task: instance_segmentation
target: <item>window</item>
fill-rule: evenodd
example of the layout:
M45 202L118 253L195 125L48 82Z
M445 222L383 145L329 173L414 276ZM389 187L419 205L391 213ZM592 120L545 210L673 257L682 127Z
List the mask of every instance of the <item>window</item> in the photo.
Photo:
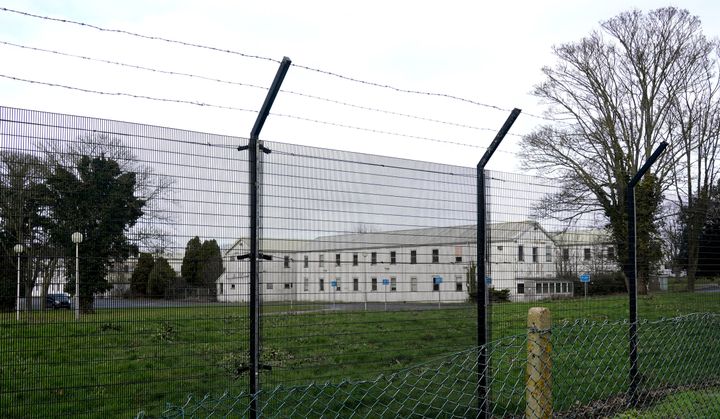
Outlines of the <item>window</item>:
M377 278L371 278L371 291L377 291L377 286L378 286L377 282Z
M291 289L292 287L292 283L284 283L284 289Z
M517 294L524 294L525 292L525 290L524 283L518 283L517 286Z
M325 260L324 256L326 255L322 254L320 255L319 256L319 267L324 267Z
M549 293L549 284L547 283L543 283L542 286L543 290L543 294L545 294Z
M391 251L390 254L390 264L396 264L396 253L395 251Z
M393 292L397 291L397 281L395 277L391 277L390 280L390 284L391 292Z
M573 283L568 283L568 291L569 293L573 293Z
M272 290L273 288L273 284L271 283L267 283L266 285L266 289L268 290Z
M456 291L460 292L464 290L463 289L462 282L456 282Z
M371 255L371 265L376 265L377 263L377 252L372 252Z
M411 292L417 292L417 277L412 277L411 276L410 281Z
M499 251L503 251L503 246L497 246L497 250Z
M231 284L231 289L234 290L235 288L235 284Z
M304 278L303 281L303 290L304 292L308 292L309 290L309 280L308 278Z
M550 245L546 245L545 250L545 261L548 262L552 262L552 254L551 247Z
M357 278L353 278L353 291L358 291L359 289L359 279Z
M613 246L609 246L608 248L607 246L607 258L610 259L614 259L615 257L614 247Z
M352 259L352 265L354 266L358 266L358 254L353 254Z
M415 250L411 250L410 255L410 264L417 264L417 251Z
M462 246L455 246L455 262L458 263L462 262Z
M325 279L321 278L319 280L319 291L323 292L324 290L324 280Z
M591 249L589 248L584 248L584 260L590 260L591 258Z
M339 254L335 254L335 266L341 266L341 255Z
M309 266L309 258L306 254L304 257L303 266L304 268L308 268Z
M549 286L549 293L555 293L555 283L550 283Z
M431 276L430 279L432 281L433 287L433 291L439 291L440 289L440 284L438 283L436 283L434 276Z
M519 245L518 248L518 261L524 261L524 247L521 245Z
M432 263L439 263L439 249L432 249Z
M462 262L462 256L455 256L455 262L458 263Z
M219 292L221 294L223 294L223 283L220 283ZM52 285L51 288L53 287Z
M341 280L340 278L336 278L336 283L335 290L338 292L342 291L341 290Z
M284 268L289 268L290 266L290 257L288 256L284 256Z
M537 263L539 261L538 258L538 248L536 247L532 247L532 261L533 263Z
M567 261L570 260L570 249L563 249L563 260Z
M540 283L536 283L536 294L542 294L542 284Z

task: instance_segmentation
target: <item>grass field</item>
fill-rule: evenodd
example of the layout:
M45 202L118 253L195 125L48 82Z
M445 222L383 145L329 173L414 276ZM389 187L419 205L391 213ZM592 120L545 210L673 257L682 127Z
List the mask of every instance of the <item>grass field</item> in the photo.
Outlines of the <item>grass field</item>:
M18 323L12 314L3 314L0 323L0 417L45 417L50 416L131 417L143 410L148 418L160 415L169 403L181 405L189 395L218 397L227 392L223 399L229 403L247 391L248 318L246 306L205 305L196 307L100 310L76 323L69 312L36 313ZM262 389L268 393L266 413L279 417L323 412L343 416L376 410L407 416L472 415L475 369L476 311L471 305L397 312L326 310L324 306L293 307L278 305L263 307L263 364L273 369L261 373ZM601 322L627 319L626 297L598 298L503 304L493 306L493 396L496 408L515 413L523 405L526 310L532 306L549 306L558 329L553 331L556 410L562 410L622 393L627 389L627 327L623 324L600 325L583 323L570 326L577 318ZM700 379L720 368L720 327L701 327L665 329L648 326L641 330L641 370L648 388ZM720 313L720 293L675 293L641 298L638 306L642 319L653 320L699 312ZM701 353L708 351L708 357L683 357L685 347ZM321 404L310 406L309 397ZM307 387L309 383L331 384Z

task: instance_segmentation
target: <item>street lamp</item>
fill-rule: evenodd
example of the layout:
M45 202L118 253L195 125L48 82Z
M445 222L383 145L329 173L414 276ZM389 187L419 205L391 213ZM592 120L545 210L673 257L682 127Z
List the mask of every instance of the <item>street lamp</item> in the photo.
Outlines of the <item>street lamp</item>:
M24 250L24 246L21 244L17 244L14 246L14 250L17 256L17 280L16 303L16 320L19 321L20 319L20 286L21 270L20 261L21 263L20 255Z
M75 319L79 321L80 313L80 309L79 286L79 245L83 240L83 235L79 232L74 232L71 237L73 243L75 243L76 251L75 259L76 263L75 282Z

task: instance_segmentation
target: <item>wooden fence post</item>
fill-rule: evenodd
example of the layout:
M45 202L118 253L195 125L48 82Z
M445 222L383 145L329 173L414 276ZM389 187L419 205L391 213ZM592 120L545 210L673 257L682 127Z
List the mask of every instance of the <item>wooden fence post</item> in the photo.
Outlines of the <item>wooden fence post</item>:
M551 314L548 308L536 307L530 309L528 315L528 329L526 387L526 405L525 418L552 418L552 366L551 353L552 349L551 340Z

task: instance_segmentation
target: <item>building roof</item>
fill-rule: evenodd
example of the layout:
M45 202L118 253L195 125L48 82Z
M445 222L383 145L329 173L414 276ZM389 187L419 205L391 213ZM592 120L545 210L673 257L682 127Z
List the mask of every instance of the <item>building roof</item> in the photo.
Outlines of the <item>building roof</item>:
M444 245L475 244L477 239L477 225L461 225L457 226L420 228L378 232L351 233L335 235L321 236L311 240L283 239L262 239L260 245L262 251L270 253L314 252L325 251L358 250L378 248L436 246ZM571 245L609 243L610 238L606 231L598 229L580 231L549 233L536 221L528 220L524 221L494 223L489 226L489 243L516 242L526 233L533 230L539 230L550 240L559 245ZM225 255L238 254L248 251L249 239L241 238L225 251Z
M306 251L344 250L397 247L416 247L436 245L473 244L477 242L477 225L462 225L447 227L434 227L380 232L354 233L319 237L310 242ZM549 234L535 221L512 222L496 223L490 225L489 238L491 242L505 242L517 240L525 233L533 229L539 229L552 240Z

